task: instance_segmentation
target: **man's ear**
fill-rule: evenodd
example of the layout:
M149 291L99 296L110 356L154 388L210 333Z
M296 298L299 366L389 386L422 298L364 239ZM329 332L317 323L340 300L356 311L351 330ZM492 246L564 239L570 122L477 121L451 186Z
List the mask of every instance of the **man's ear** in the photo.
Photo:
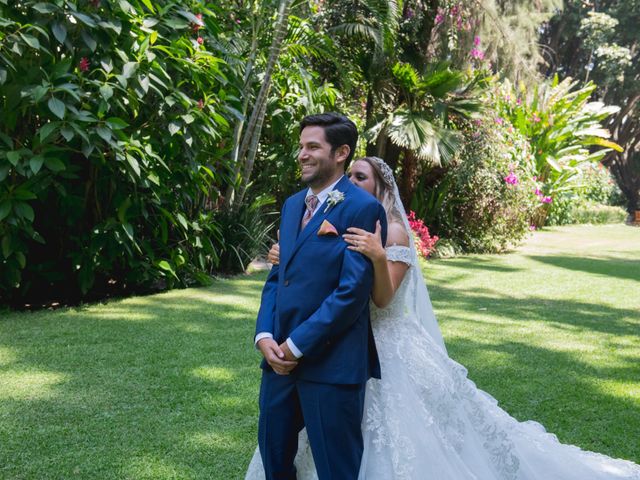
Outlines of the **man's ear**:
M345 144L336 148L334 155L338 164L342 164L344 166L347 159L350 153L350 147L346 144Z

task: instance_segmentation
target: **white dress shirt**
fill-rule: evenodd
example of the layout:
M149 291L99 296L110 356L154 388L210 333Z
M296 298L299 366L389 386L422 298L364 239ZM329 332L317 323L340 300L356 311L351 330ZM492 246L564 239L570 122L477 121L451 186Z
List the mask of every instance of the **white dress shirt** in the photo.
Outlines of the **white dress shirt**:
M318 202L316 208L312 213L312 217L316 214L320 207L327 199L330 191L332 191L336 185L342 178L341 176L339 179L317 194ZM286 342L293 355L297 358L301 358L303 354L295 345L291 339L287 337ZM269 332L261 332L256 335L254 343L257 346L258 341L264 338L273 338L273 334ZM310 187L307 191L305 199L310 196L314 194Z

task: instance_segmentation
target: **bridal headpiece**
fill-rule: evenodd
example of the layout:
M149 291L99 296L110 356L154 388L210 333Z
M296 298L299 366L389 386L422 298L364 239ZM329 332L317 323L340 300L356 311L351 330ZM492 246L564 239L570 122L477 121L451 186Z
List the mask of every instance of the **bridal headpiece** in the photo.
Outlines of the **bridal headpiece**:
M383 180L387 186L393 189L395 181L393 171L385 161L378 157L373 156L371 157L367 157L371 160L378 166L382 174Z

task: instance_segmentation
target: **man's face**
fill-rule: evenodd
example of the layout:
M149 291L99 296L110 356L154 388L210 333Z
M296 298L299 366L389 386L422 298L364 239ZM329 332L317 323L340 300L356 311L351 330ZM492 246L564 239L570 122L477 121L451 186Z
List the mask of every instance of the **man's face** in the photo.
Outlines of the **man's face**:
M324 129L319 126L307 126L301 131L298 159L302 173L301 177L303 182L312 187L323 187L342 172L342 165L344 165L345 158L342 152L345 147L339 147L333 154L331 151L331 145L326 140Z

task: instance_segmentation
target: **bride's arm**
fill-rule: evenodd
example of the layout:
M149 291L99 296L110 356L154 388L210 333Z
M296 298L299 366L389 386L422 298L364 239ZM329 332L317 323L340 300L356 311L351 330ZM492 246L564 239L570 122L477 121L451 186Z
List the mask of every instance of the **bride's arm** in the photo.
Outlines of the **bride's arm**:
M391 301L409 267L404 262L387 261L386 253L382 245L380 234L380 228L378 224L375 232L371 233L355 228L347 228L348 234L343 235L344 239L350 244L348 248L359 252L371 259L374 267L374 283L371 297L375 305L380 308L387 306ZM394 222L388 225L387 245L409 246L407 233L402 225Z

